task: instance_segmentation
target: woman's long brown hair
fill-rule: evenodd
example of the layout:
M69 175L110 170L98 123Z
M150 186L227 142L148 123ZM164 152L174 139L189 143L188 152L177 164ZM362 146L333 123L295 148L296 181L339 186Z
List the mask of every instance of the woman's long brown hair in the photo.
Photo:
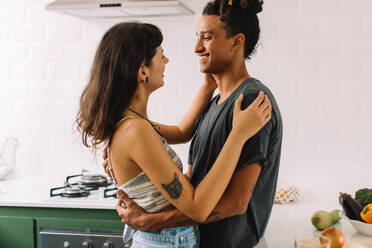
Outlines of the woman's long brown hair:
M155 26L151 24L131 22L117 24L108 30L104 35L97 49L91 70L89 81L80 98L80 106L76 120L78 131L82 132L82 141L85 146L96 149L99 144L110 139L114 133L116 125L122 117L124 111L128 106L138 86L137 73L142 63L149 66L158 46L162 43L163 37L159 29Z

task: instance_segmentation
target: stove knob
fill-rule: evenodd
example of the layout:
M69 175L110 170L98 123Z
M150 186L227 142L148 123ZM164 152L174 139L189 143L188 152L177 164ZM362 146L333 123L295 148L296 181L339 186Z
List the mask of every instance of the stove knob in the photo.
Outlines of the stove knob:
M63 247L66 248L70 248L70 243L67 241L66 241L63 243Z
M103 244L103 248L113 248L112 243L107 241Z
M84 248L93 248L93 244L89 241L85 241L83 242L81 247Z

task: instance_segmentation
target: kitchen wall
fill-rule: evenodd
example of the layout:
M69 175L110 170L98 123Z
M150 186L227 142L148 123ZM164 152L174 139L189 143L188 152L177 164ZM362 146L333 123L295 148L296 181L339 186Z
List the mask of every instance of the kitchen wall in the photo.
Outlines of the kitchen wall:
M282 113L284 124L284 134L280 178L284 181L297 183L323 181L371 181L372 169L371 145L372 133L372 119L371 115L372 99L371 69L372 65L372 18L370 14L372 4L370 0L349 1L343 0L283 0L279 1L267 0L264 5L264 11L260 14L262 34L256 55L247 64L250 74L265 83L274 92ZM86 83L89 70L96 47L103 33L112 25L123 20L86 20L44 11L42 6L48 1L36 0L0 0L0 145L9 134L17 136L21 144L21 158L14 175L65 175L78 172L83 168L95 171L101 171L100 152L95 156L81 145L80 138L73 125L78 108L79 97ZM141 20L154 23L162 29L165 39L163 46L170 60L165 73L165 87L153 94L149 106L149 115L153 120L173 124L180 120L197 89L201 78L196 57L193 53L196 25L199 15L184 17L146 18ZM183 161L187 162L187 151L189 144L174 146Z

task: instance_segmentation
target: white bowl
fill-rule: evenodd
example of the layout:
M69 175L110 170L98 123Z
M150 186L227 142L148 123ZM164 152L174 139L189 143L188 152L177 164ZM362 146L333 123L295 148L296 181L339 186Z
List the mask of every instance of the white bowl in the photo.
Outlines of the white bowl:
M344 212L345 211L340 211L340 213L341 217L349 221L354 228L360 233L364 235L372 237L372 224L370 224L362 222L356 220L352 220L348 218Z

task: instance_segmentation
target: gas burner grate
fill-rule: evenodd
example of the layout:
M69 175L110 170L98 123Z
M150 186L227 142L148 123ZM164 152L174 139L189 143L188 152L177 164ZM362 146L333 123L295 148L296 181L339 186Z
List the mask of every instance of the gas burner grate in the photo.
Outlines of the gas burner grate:
M109 188L104 190L104 198L109 198L113 197L114 198L118 198L117 195L117 193L116 193L118 189L119 188L115 187L113 188ZM112 191L114 191L114 193L109 193L111 194L107 193Z
M90 186L102 187L106 187L112 184L113 182L113 180L112 179L108 179L106 176L98 174L91 174L86 170L83 169L82 173L77 175L67 176L66 179L66 183L71 183L70 179L73 178L80 177L77 183L81 185Z
M50 191L50 197L59 196L71 198L84 197L88 196L92 190L96 190L99 188L96 186L83 186L76 184L69 184L65 182L65 186L61 187L51 188Z

